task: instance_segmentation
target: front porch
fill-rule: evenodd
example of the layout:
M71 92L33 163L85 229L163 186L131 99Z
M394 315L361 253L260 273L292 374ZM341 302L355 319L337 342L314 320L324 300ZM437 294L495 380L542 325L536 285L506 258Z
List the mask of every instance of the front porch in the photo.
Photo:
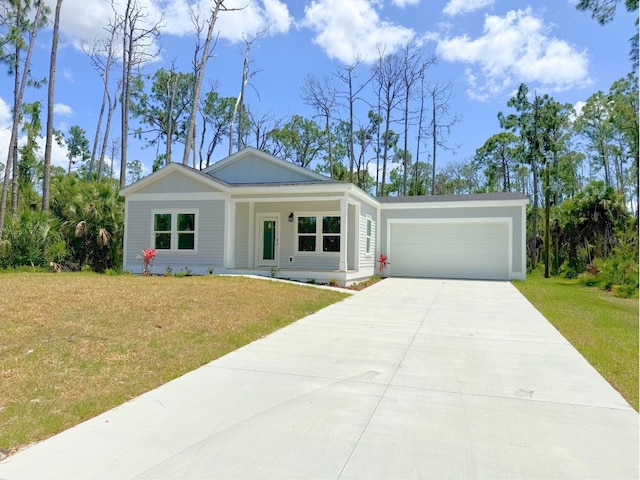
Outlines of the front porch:
M225 271L270 276L275 272L275 276L303 281L314 279L319 283L328 283L333 279L341 285L369 277L369 271L363 274L360 262L360 207L346 196L329 195L312 198L296 196L274 200L270 198L236 198L229 202L227 234L225 245Z

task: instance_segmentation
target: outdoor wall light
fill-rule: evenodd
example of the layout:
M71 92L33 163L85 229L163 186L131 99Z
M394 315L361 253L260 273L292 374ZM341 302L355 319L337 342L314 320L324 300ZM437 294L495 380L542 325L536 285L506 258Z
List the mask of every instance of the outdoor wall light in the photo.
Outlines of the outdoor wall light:
M295 213L291 212L288 217L289 222L293 222L294 220L294 214Z

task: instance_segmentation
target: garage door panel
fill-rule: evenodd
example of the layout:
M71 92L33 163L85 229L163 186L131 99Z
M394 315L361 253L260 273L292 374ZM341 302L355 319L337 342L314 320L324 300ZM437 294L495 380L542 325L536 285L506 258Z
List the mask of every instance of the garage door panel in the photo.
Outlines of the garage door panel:
M508 279L508 225L503 222L464 222L458 223L450 222L446 223L391 224L390 253L391 273L395 276L490 279Z

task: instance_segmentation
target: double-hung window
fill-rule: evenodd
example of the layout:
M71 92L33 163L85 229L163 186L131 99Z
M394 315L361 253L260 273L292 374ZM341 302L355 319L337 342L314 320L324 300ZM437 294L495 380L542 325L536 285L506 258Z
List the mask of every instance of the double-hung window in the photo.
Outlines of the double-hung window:
M340 252L340 216L322 216L322 252Z
M317 221L315 216L299 216L297 224L297 243L299 252L315 252L317 244L316 242L317 238Z
M366 218L366 254L369 255L372 253L372 219L370 218Z
M153 247L157 250L182 251L192 251L196 250L196 237L197 211L193 210L187 211L177 210L153 211Z
M296 232L296 237L297 251L300 253L323 253L340 252L340 237L341 221L340 216L330 215L301 215L297 217Z

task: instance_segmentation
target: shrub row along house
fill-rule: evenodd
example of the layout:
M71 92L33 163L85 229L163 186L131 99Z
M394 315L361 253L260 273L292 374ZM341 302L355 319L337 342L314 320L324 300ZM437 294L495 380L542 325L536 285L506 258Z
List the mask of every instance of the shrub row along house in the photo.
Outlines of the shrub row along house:
M392 197L374 198L352 184L334 180L253 148L248 147L201 171L176 163L172 163L122 190L125 201L124 269L138 274L143 270L138 256L144 247L157 250L153 273L188 271L195 273L251 274L325 283L333 280L342 285L361 281L379 272L381 254L389 259L381 274L388 276L428 277L506 280L526 278L526 195L514 193L503 193L451 196Z

